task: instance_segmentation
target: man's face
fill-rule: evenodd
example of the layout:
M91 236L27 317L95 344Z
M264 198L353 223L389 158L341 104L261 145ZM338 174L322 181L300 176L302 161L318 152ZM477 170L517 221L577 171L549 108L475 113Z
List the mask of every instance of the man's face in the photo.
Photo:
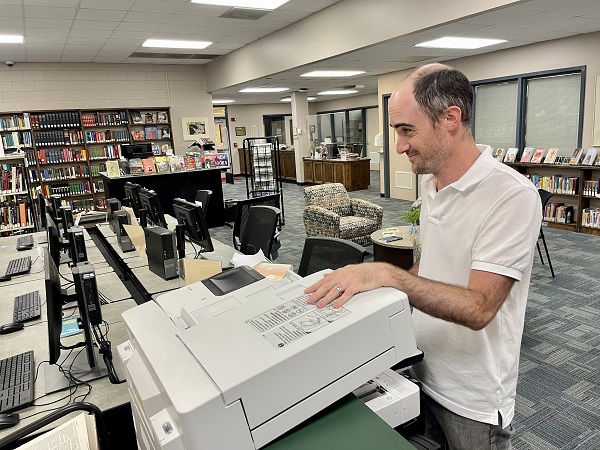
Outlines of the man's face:
M411 81L404 81L394 92L390 99L389 108L390 125L395 130L397 139L396 150L399 155L406 153L412 166L412 171L417 174L438 174L445 166L450 154L450 144L439 120L433 127L430 120L420 109L413 95Z

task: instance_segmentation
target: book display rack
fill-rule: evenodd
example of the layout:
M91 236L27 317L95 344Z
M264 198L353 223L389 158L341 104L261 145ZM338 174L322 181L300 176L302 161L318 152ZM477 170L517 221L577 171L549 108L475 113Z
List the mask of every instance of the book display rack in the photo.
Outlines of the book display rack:
M32 204L28 179L27 174L27 160L23 152L11 155L0 157L0 235L2 236L32 232L37 229L32 208Z
M99 173L106 170L106 161L119 159L122 145L135 141L152 142L157 149L172 148L170 110L165 108L137 109L120 108L116 109L38 111L0 114L0 154L17 151L22 153L29 166L27 179L31 186L30 192L39 187L44 195L61 194L63 203L72 205L74 213L93 210L104 211L106 207L103 183ZM139 131L143 139L135 139Z
M530 178L537 187L554 193L544 212L544 222L549 227L596 235L600 235L600 166L582 165L531 163L504 163Z

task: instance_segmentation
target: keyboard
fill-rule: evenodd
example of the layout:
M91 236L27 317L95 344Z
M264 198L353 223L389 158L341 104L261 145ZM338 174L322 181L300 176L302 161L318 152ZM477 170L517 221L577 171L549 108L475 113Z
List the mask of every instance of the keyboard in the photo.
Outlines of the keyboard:
M5 276L11 276L25 274L29 273L31 266L31 256L27 256L21 258L10 260L7 267Z
M27 235L21 236L17 238L17 244L16 248L18 251L32 249L34 245L33 235L29 234Z
M22 409L29 406L33 403L33 398L34 358L33 351L27 351L22 353L0 360L0 413L5 413L16 410Z
M220 261L222 268L233 268L234 266L230 258L228 258L216 251L211 252L201 252L199 256L203 259L215 261Z
M24 322L36 319L41 316L41 312L39 295L39 291L35 291L17 296L14 299L13 322Z

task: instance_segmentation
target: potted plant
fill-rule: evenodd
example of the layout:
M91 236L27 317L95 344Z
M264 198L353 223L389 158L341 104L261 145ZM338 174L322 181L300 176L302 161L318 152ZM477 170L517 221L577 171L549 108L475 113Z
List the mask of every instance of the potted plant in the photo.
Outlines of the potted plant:
M421 252L420 227L420 218L421 200L419 197L411 206L411 207L400 219L410 224L410 233L413 238L413 259L415 262L420 258Z

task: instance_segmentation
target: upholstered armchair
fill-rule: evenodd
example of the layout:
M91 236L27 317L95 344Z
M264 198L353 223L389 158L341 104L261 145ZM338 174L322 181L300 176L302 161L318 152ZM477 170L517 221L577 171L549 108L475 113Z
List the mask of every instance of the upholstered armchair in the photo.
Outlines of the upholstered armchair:
M329 183L321 185L311 186L304 189L305 207L303 217L307 236L327 236L350 240L364 246L371 245L370 234L382 227L383 209L379 206L364 200L350 198L344 186L339 183Z

